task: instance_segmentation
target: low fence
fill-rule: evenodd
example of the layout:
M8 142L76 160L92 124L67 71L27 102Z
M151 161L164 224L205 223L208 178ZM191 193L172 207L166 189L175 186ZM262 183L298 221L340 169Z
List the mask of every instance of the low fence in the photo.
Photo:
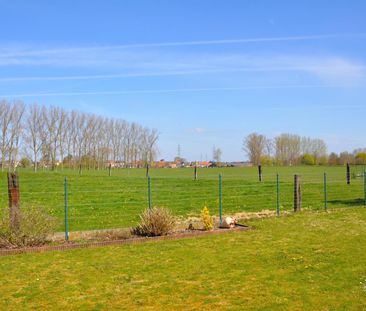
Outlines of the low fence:
M226 174L225 171L217 174L212 170L201 176L147 176L80 176L71 174L65 178L61 172L53 175L19 174L19 204L22 208L33 207L43 208L58 220L58 230L66 232L66 239L69 231L78 231L128 227L136 225L142 210L156 206L169 208L176 215L183 218L198 217L204 206L208 207L212 215L219 217L247 212L259 212L265 210L276 211L278 216L282 212L301 208L319 210L338 207L366 205L366 174L352 180L349 185L347 179L339 173L308 173L292 174L288 173L274 174L263 174L259 177L255 174ZM5 208L9 203L14 204L14 198L7 188L8 184L4 175L1 189L3 194L0 198L1 206ZM293 183L296 178L298 184Z

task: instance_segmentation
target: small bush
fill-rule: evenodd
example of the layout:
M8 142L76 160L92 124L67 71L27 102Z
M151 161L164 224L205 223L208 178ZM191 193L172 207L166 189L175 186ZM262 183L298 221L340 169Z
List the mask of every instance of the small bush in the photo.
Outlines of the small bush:
M147 236L149 237L166 235L173 231L176 224L176 220L174 216L170 213L169 209L153 207L155 208L145 210L140 216L140 222L138 226L133 229L133 234L141 236Z
M19 230L12 230L10 226L9 215L5 213L0 221L0 247L12 248L13 247L38 246L47 243L48 239L55 231L56 224L54 219L47 214L42 208L23 208L21 211Z
M210 215L209 209L206 207L204 207L201 213L201 217L204 225L204 229L208 231L208 230L212 230L214 227L214 223L213 219Z
M301 163L305 165L314 165L316 164L316 160L314 156L310 154L304 154L301 159Z

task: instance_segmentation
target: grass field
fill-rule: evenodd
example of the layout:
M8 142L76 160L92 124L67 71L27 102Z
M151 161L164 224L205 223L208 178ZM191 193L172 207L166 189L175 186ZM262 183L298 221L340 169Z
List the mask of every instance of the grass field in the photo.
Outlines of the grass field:
M224 213L247 212L276 209L276 172L280 175L280 192L281 210L291 210L293 206L293 174L301 175L304 208L319 210L324 208L323 173L327 173L328 208L352 206L362 206L364 202L363 178L352 179L352 184L347 187L345 177L345 167L265 167L263 173L264 182L258 183L257 168L229 168L199 169L199 180L193 181L193 169L151 169L152 205L170 208L174 214L182 216L197 216L205 205L209 207L211 214L219 215L219 198L218 175L223 173L223 195ZM64 177L68 176L69 216L69 231L124 227L135 225L140 212L147 207L147 182L144 169L121 169L113 171L111 178L107 170L95 171L83 171L82 176L71 170L52 172L33 172L29 170L20 170L21 203L23 207L31 206L44 207L59 220L59 230L63 229L64 201ZM7 207L7 190L6 173L0 173L0 206Z
M292 216L249 221L254 230L180 240L153 242L144 244L37 254L26 254L0 258L0 310L61 310L65 309L90 310L219 310L366 310L366 208L351 207L334 210L328 213L318 212L305 212Z

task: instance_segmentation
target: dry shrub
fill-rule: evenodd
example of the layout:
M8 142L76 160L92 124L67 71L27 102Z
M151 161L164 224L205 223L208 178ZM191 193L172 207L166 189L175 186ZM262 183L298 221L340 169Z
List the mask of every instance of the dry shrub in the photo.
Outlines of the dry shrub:
M140 222L138 226L133 229L133 234L141 236L146 236L150 237L157 236L163 236L168 234L174 230L176 224L176 220L175 218L168 209L155 207L154 208L145 210L140 216Z
M5 212L0 222L0 247L7 248L31 246L36 246L43 245L48 242L49 237L55 232L56 224L55 219L50 216L41 208L35 208L21 208L20 223L18 230L12 230L10 225L9 214Z

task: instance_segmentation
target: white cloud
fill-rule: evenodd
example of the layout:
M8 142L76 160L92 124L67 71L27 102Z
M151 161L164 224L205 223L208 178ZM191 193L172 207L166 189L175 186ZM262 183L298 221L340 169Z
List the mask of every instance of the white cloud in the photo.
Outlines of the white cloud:
M197 128L188 129L187 132L189 133L193 133L199 135L206 132L207 130L203 128L199 127L195 127Z
M318 81L330 83L359 84L365 82L366 74L366 67L364 63L349 58L336 55L313 55L256 53L200 52L196 50L184 52L166 47L180 45L174 43L156 44L121 46L60 48L42 49L35 47L21 47L17 46L0 48L0 67L26 67L53 68L56 73L58 68L87 69L88 74L78 75L64 75L24 77L0 77L0 82L39 80L82 80L115 79L138 77L205 75L212 77L221 77L224 72L229 76L234 73L240 73L248 77L256 73L260 74L269 73L274 77L272 82L277 82L276 74L285 72L304 74ZM217 41L200 41L195 43L209 44L213 42L230 42L230 40L219 40ZM275 40L286 40L286 38L271 38ZM194 43L182 42L181 45ZM262 41L271 39L262 37ZM238 39L243 41L247 39Z
M203 128L195 128L194 131L199 134L206 132L207 131Z

